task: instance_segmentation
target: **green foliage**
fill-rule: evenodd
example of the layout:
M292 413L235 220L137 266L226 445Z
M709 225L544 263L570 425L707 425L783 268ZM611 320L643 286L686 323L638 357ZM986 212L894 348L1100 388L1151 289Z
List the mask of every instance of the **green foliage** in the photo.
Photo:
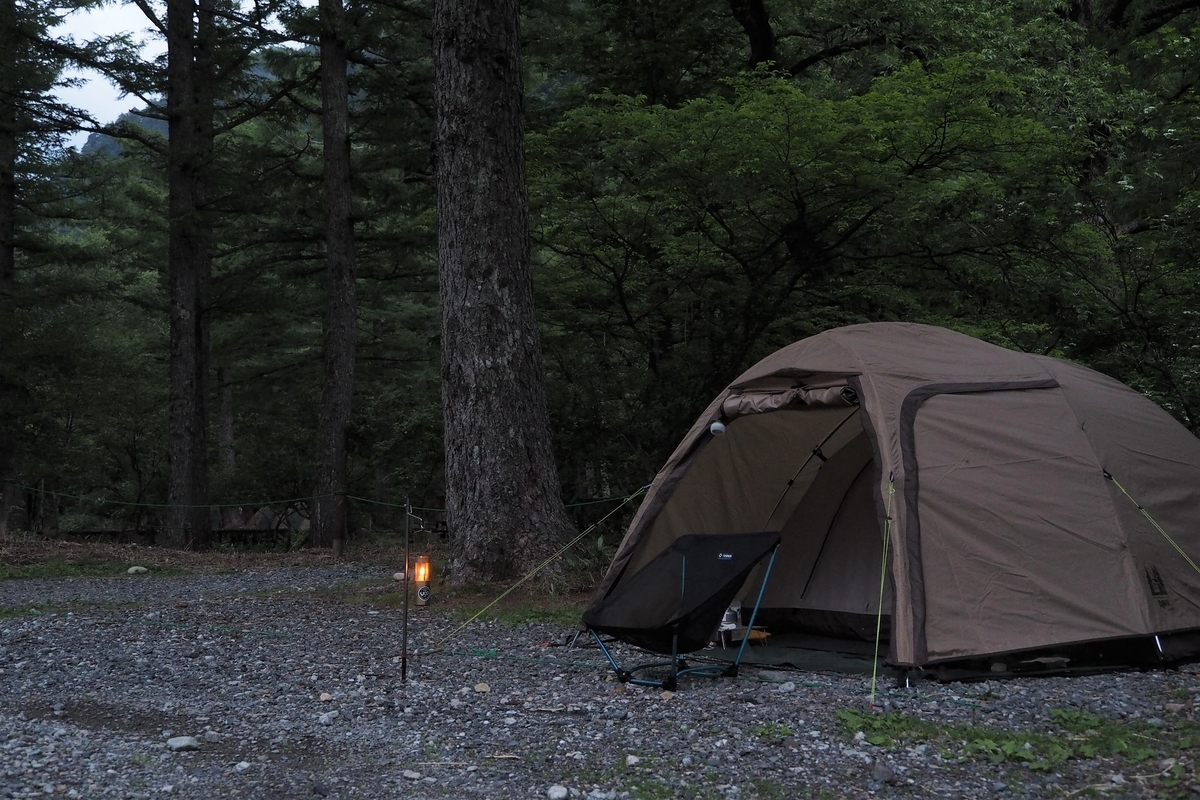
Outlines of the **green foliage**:
M1128 382L1200 431L1200 268L1197 88L1200 84L1200 26L1194 14L1116 4L1082 20L1043 0L882 4L859 0L769 4L776 61L749 71L749 41L727 2L562 2L525 4L530 128L528 143L537 297L561 480L567 501L623 494L650 479L708 399L754 361L784 344L833 326L873 320L910 320L946 325L1009 347L1072 358ZM45 104L70 57L104 66L138 97L157 97L164 76L119 39L45 47L57 9L24 4L0 79L20 101L17 285L0 303L0 445L15 440L14 467L40 527L154 526L165 494L166 332L164 141L149 120L126 117L115 140L79 156L59 147L70 110ZM218 134L210 208L215 250L211 299L212 493L218 501L308 496L318 396L322 301L320 179L322 153L315 49L269 44L230 14L216 37ZM354 495L440 507L442 446L428 2L419 1L349 8L355 208L360 307L350 473ZM626 516L596 531L597 548L570 554L582 572L608 560ZM313 41L316 10L266 3L299 41ZM219 385L232 391L233 460L217 447ZM351 522L361 531L399 528L394 509L354 506ZM982 735L980 750L1019 759L1001 740ZM609 508L589 505L573 512L582 527ZM54 500L56 491L106 502ZM278 99L259 115L247 114L267 96Z
M945 270L926 268L926 260L974 271L1003 244L1011 258L1037 258L1021 245L1037 221L1017 196L1032 193L1059 196L1071 190L1064 161L1085 143L1023 114L1016 83L974 56L906 66L876 81L868 93L831 101L763 71L728 81L731 96L715 95L670 108L608 93L566 114L556 128L530 139L538 175L534 187L541 294L555 418L576 473L600 472L588 464L612 464L618 477L660 462L706 401L747 365L786 343L831 326L880 318L917 318L954 324L959 313L985 305L986 297L958 298L944 290Z

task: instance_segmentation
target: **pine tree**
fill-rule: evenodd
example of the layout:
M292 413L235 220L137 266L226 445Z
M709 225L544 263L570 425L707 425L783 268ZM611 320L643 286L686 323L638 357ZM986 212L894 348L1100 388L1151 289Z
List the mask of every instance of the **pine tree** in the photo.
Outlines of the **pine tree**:
M540 340L534 309L524 142L524 117L519 5L518 0L436 0L434 38L439 276L442 311L442 379L447 510L452 542L453 581L509 579L533 567L562 542L570 527L561 499L544 396Z
M353 219L351 211L351 180L347 44L342 0L320 0L320 35L322 102L324 235L326 267L326 304L322 337L323 377L317 440L316 499L312 521L314 545L332 547L335 556L340 554L347 531L347 451L354 385L357 308Z

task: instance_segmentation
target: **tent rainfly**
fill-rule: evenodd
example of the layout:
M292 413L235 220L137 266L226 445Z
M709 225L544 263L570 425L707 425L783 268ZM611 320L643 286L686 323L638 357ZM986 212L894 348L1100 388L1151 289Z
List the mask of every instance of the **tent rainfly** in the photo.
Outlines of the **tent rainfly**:
M1200 441L1152 401L1109 377L1064 360L1008 350L940 327L877 322L830 330L779 350L744 373L708 406L653 481L586 613L583 626L663 653L703 648L729 601L740 597L772 634L792 633L836 640L884 641L888 662L900 668L992 668L1000 664L1104 665L1177 662L1200 654L1200 490ZM705 572L701 558L733 557L729 547L695 548L695 540L732 541L745 535L773 537L744 550L756 564Z

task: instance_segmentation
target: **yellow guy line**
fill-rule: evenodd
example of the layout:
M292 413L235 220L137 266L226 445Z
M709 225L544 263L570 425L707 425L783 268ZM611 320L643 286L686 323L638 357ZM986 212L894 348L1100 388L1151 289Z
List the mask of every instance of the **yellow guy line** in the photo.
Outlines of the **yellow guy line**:
M571 540L486 606L481 609L457 628L434 644L434 648L440 647L446 642L460 632L513 591L518 588L559 557L610 517L617 513L631 501L645 492L648 487L644 487L625 498L622 503Z

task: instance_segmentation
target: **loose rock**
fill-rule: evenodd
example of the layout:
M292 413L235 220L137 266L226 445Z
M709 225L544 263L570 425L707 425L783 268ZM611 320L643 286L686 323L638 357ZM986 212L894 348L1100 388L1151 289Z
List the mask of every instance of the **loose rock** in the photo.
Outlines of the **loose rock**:
M768 784L781 797L801 797L825 787L847 797L935 796L974 800L1079 796L1099 783L1111 796L1168 794L1167 779L1191 783L1192 763L1185 757L1131 764L1123 755L1069 758L1046 775L1013 760L999 765L936 731L977 726L982 734L1030 731L1074 742L1050 712L1062 708L1137 728L1157 719L1156 737L1173 742L1195 721L1196 670L991 680L985 684L920 682L908 688L881 682L875 704L920 734L878 738L867 700L869 676L742 668L739 679L684 678L669 698L662 689L617 682L595 647L547 648L565 636L562 623L472 623L439 651L435 645L461 623L435 607L411 616L406 681L401 681L392 572L349 562L319 567L169 576L146 580L91 578L0 580L0 797L136 798L291 797L393 797L518 800L534 797L609 800L648 796L757 797ZM616 642L608 646L621 664L643 663L645 655ZM199 750L172 750L164 741L194 737ZM359 593L355 603L339 601L348 592Z
M871 779L883 783L889 783L895 780L895 771L887 764L880 760L876 760L872 769L871 774Z

